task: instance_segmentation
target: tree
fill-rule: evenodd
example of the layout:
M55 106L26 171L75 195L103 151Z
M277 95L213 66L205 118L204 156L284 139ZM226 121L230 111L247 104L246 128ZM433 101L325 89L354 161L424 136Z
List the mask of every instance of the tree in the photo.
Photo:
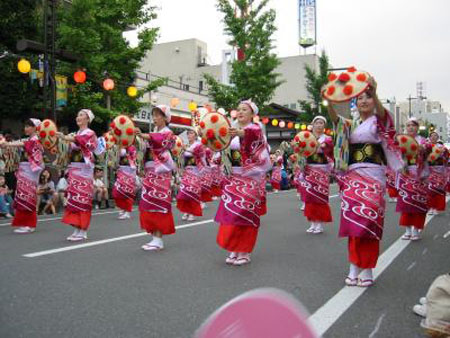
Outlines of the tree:
M100 125L106 126L106 122L113 116L119 113L134 114L142 105L138 100L127 96L126 89L134 81L135 71L139 66L139 62L152 47L157 37L158 28L143 28L138 35L138 43L136 47L131 47L122 34L126 29L144 26L156 17L155 8L146 4L148 0L73 0L70 4L59 1L56 43L58 47L78 55L81 59L76 65L58 61L56 73L67 76L69 81L68 105L58 112L58 125L74 126L74 116L80 108L91 108L97 116L93 128L101 131ZM0 11L5 14L0 19L0 56L7 50L13 57L0 58L0 119L7 117L22 119L33 116L46 117L42 112L42 90L36 82L31 83L28 75L22 75L17 70L18 56L14 56L16 41L22 38L43 42L42 21L43 10L39 0L2 0L0 4ZM102 86L106 71L116 83L116 89L111 92L112 111L106 109L105 97ZM72 75L78 68L85 68L88 78L85 84L73 84ZM159 79L151 83L141 91L140 95L163 84L166 79ZM22 53L24 57L31 61L33 68L37 68L37 55Z
M70 77L78 67L86 69L88 79L85 84L75 86L71 95L69 95L68 105L62 115L72 120L75 113L81 108L88 107L96 114L96 121L105 124L111 117L120 113L134 114L142 104L135 98L127 97L126 88L133 83L135 76L135 70L139 68L139 62L152 47L157 37L158 28L143 28L138 35L138 43L136 47L131 47L124 37L122 33L131 27L144 26L156 17L155 8L146 4L148 0L74 0L69 8L60 8L58 15L59 20L58 33L58 46L80 56L79 64L73 65L61 64L57 71ZM102 82L107 73L116 83L116 89L108 93L111 97L111 111L106 110L105 97L102 86ZM162 84L165 80L158 80L151 83L144 91L151 90Z
M306 89L308 93L308 98L311 100L299 100L300 105L302 110L311 120L317 115L324 114L327 110L325 106L321 103L323 102L321 92L322 87L328 82L328 69L330 68L329 59L325 51L322 51L319 60L319 67L318 72L307 64L306 63L304 68L306 73L305 77L306 81Z
M218 0L217 9L224 14L225 32L231 39L229 43L238 50L238 60L233 61L231 65L232 70L230 77L231 87L220 83L210 75L203 74L209 87L209 95L217 105L226 109L234 108L242 98L251 98L258 106L262 106L272 98L276 89L282 82L278 80L279 74L274 71L280 62L272 51L274 47L272 37L276 29L274 22L276 15L274 9L264 10L269 0L263 0L253 7L255 0ZM240 13L239 17L235 13Z
M0 60L0 127L5 128L1 123L6 118L25 119L29 114L34 112L38 99L39 89L37 84L33 84L28 80L28 76L18 72L17 67L18 58L14 55L15 51L16 41L23 38L32 39L38 39L38 33L37 26L39 22L39 18L37 6L38 1L30 0L2 0L0 3L0 12L4 14L0 18ZM22 54L31 60L37 60L36 57L26 54Z

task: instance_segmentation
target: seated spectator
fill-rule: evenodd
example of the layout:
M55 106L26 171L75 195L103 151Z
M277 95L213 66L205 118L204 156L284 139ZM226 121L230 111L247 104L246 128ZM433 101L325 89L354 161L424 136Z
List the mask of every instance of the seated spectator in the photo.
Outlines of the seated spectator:
M39 180L37 191L37 196L38 200L37 207L38 214L40 214L40 207L42 203L44 206L42 212L44 214L49 211L54 214L56 214L56 210L55 206L54 201L55 188L54 183L51 179L51 175L48 169L44 169L41 174Z
M64 170L61 170L60 177L57 184L56 188L55 199L55 205L61 205L65 207L67 202L66 195L66 190L68 186L68 181L67 183L68 176L68 172L64 172Z
M6 181L4 176L2 173L0 176L0 214L7 218L11 218L12 216L13 211L12 206L13 200L11 196L11 191L7 185L6 186Z
M108 190L103 180L104 173L102 169L98 168L96 168L94 172L94 205L95 209L97 209L101 208L102 202L105 201L105 208L109 208L109 197Z

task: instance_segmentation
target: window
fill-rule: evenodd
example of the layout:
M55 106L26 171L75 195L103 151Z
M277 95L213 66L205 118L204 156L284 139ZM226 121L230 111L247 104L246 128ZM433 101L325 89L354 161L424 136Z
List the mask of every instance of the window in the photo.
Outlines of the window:
M293 109L295 110L296 108L296 103L294 103L290 104L290 107L288 108Z

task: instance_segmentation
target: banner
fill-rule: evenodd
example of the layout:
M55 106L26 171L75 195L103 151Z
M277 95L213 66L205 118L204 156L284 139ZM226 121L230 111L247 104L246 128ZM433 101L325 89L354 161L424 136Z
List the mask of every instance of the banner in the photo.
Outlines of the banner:
M56 84L56 105L59 107L68 105L67 104L67 100L68 96L67 91L67 77L65 76L57 75L55 76Z
M312 46L316 44L316 0L299 0L299 45L305 48Z

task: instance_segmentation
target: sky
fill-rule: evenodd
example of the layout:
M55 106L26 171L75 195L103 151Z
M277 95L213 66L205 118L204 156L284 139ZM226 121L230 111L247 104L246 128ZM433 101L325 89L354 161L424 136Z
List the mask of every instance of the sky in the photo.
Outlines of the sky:
M446 111L450 113L450 21L448 17L450 12L450 0L317 0L317 53L324 49L329 56L333 67L354 66L358 69L367 71L374 76L378 84L379 97L385 99L395 97L397 101L405 101L409 95L416 96L416 83L420 81L425 82L427 99L440 101ZM216 10L216 0L149 0L149 4L157 6L158 18L151 24L160 28L160 35L157 42L165 42L193 38L205 41L208 45L208 62L212 64L220 63L222 50L227 48L227 38L223 33L222 14ZM302 54L298 45L298 0L269 0L269 7L274 8L277 14L276 22L278 29L274 36L276 46L275 53L281 57ZM314 47L310 47L308 53L314 53Z

